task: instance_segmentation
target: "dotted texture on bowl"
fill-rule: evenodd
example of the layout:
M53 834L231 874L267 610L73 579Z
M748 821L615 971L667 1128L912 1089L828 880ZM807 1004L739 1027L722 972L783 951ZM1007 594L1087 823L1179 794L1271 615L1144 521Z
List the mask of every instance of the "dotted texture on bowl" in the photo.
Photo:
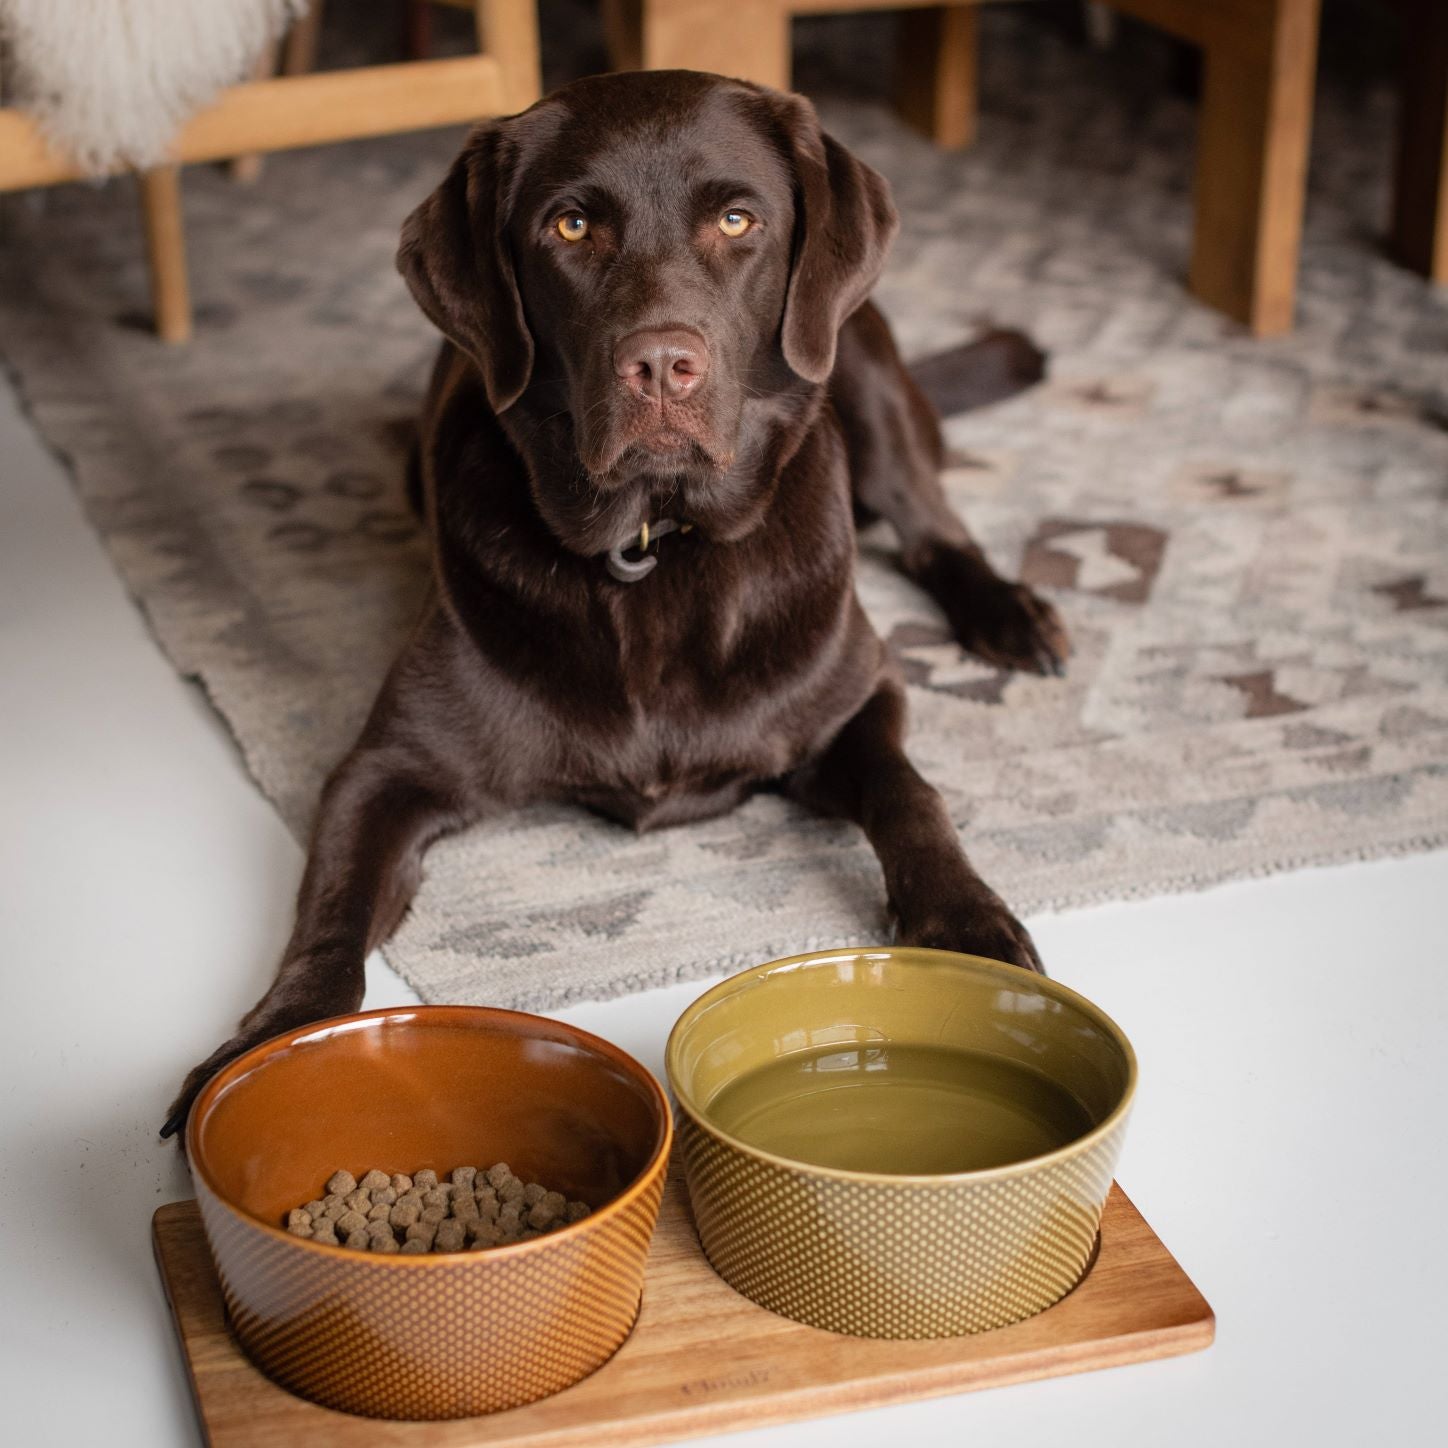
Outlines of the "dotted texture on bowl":
M377 1418L434 1419L474 1416L522 1405L570 1386L602 1365L624 1343L638 1314L645 1261L664 1186L660 1169L629 1204L587 1223L588 1229L540 1239L526 1251L474 1252L424 1259L377 1256L338 1248L312 1247L269 1232L222 1202L197 1180L203 1222L233 1331L245 1352L261 1371L294 1393L332 1408Z
M825 1330L865 1337L905 1339L959 1336L1000 1327L1033 1315L1056 1302L1077 1284L1089 1262L1123 1134L1126 1117L1090 1146L1032 1172L960 1183L864 1182L811 1174L808 1168L786 1169L737 1150L682 1109L677 1116L691 1203L705 1255L722 1278L747 1298L781 1315Z

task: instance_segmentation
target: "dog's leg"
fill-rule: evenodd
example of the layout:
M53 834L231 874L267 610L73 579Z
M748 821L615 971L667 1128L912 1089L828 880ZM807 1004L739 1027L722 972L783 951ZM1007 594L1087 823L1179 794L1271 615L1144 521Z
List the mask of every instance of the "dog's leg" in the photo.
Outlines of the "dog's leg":
M938 478L944 451L938 417L901 360L885 319L872 304L865 304L842 327L831 393L846 439L856 511L863 517L883 516L900 536L902 570L940 605L961 645L992 664L1041 673L1061 673L1069 648L1065 629L1052 605L1028 587L999 576L947 501ZM1015 334L997 333L979 341L981 394L987 401L1003 395L1001 380L1012 371L1012 357L1026 344Z
M950 949L1012 963L1036 971L1044 970L1029 933L969 863L941 796L915 769L904 752L905 702L901 685L888 677L818 758L786 779L786 793L821 812L851 819L861 826L880 860L901 943Z
M211 1076L243 1052L278 1033L359 1008L363 996L365 956L395 929L420 881L422 854L437 837L465 822L460 802L440 781L446 776L393 745L364 742L335 771L324 790L299 897L296 924L271 988L241 1022L237 1033L188 1074L160 1134L168 1137L181 1129L195 1097Z

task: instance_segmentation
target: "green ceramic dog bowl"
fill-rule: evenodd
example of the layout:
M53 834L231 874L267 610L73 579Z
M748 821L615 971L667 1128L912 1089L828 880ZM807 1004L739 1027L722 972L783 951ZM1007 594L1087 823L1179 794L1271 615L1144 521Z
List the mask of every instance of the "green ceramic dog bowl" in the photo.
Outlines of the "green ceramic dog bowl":
M1032 1316L1069 1293L1087 1270L1137 1082L1135 1056L1124 1034L1101 1010L1067 987L1000 962L935 950L881 948L797 956L744 971L706 992L677 1020L665 1051L690 1197L702 1245L714 1269L742 1295L787 1317L833 1331L881 1339L949 1337L991 1329Z

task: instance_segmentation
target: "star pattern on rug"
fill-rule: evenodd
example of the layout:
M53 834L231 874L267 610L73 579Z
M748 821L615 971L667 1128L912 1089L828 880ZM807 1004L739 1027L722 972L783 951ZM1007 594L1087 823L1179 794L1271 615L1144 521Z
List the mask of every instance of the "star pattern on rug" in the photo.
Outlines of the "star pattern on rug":
M1236 675L1222 676L1221 681L1241 691L1247 700L1246 718L1259 718L1306 711L1310 706L1277 690L1274 670L1265 669Z
M1420 573L1408 576L1393 582L1373 586L1372 591L1391 600L1396 612L1448 608L1448 599L1430 594L1427 590L1426 576Z
M983 704L999 705L1013 676L1011 671L984 663L965 652L946 628L932 624L909 620L896 624L886 641L898 660L907 684Z
M1146 601L1161 569L1168 534L1158 528L1134 522L1055 518L1042 522L1026 546L1021 572L1022 580L1036 586L1071 589L1138 605Z

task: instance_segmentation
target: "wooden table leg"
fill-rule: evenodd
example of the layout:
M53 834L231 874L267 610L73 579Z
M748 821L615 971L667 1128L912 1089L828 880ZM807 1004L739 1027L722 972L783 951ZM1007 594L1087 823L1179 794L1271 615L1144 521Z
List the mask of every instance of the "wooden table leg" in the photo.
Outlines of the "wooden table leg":
M536 0L476 0L475 10L480 49L498 60L501 68L507 107L514 112L525 110L541 97L542 88Z
M620 72L642 69L642 31L643 21L641 0L601 0L601 13L610 68Z
M680 68L714 72L782 89L789 88L790 72L789 16L784 0L641 0L639 66L645 69ZM615 15L627 17L627 7L620 7Z
M1448 7L1443 0L1408 0L1404 7L1404 63L1392 232L1392 251L1408 266L1440 284L1448 284Z
M967 147L975 140L977 104L977 5L968 3L904 11L901 17L897 59L896 105L904 120L938 145L951 150Z
M156 328L161 339L169 343L187 342L192 334L192 319L186 265L180 189L180 167L168 165L140 173L139 178Z
M1243 322L1259 337L1287 332L1292 327L1315 82L1319 0L1262 0L1261 5L1217 26L1206 47L1195 187L1195 232L1189 279L1192 291L1204 301Z
M1188 282L1197 297L1242 322L1260 337L1285 332L1292 326L1315 81L1320 0L1237 0L1207 4L1192 0L1104 0L1108 4L1190 41L1205 52L1195 180L1195 228Z

